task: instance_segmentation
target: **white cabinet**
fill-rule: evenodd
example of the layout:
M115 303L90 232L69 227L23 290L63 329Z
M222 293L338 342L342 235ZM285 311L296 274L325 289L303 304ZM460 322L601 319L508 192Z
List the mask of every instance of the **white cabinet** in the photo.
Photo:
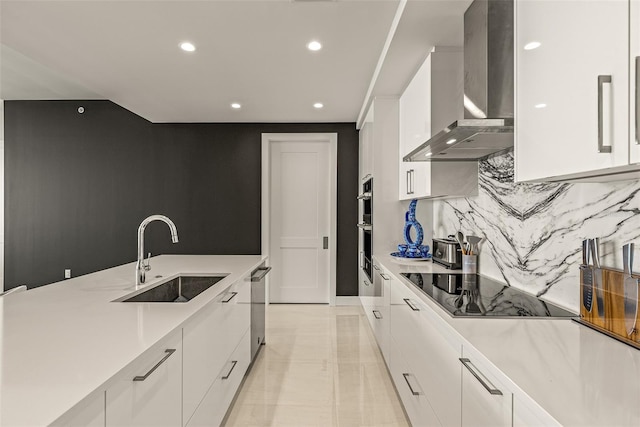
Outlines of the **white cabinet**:
M207 427L220 425L250 364L250 341L251 337L250 330L247 330L241 339L237 347L229 357L225 363L193 415L186 425L190 427Z
M638 149L632 144L630 157L629 132L630 127L629 46L629 0L599 0L583 2L545 1L522 0L515 3L515 52L516 74L515 149L515 172L517 181L535 181L573 179L609 174L630 169L629 164L640 160ZM637 29L636 38L632 43L638 48ZM633 8L637 8L637 0L632 0ZM635 73L635 63L631 68Z
M388 366L389 360L389 350L390 320L389 309L390 291L392 276L386 272L383 266L373 257L374 278L373 282L374 292L374 296L360 296L360 300L381 352Z
M250 327L250 275L247 275L229 287L203 308L199 314L184 327L184 355L183 424L187 424L205 395L214 382L222 376L220 372L224 371L231 364L230 359L232 352L236 349ZM246 371L246 367L234 365L235 375L242 377ZM220 415L224 417L226 406ZM249 357L250 348L245 356Z
M630 86L630 125L630 162L633 164L640 163L640 0L630 0L630 51L629 72L631 85Z
M182 408L182 329L173 333L152 349L146 352L135 361L119 373L117 379L106 391L106 426L182 426L181 412Z
M403 157L426 141L432 136L463 116L463 55L461 50L456 48L436 48L430 53L399 99L399 200L405 200L419 198L465 196L477 194L477 162L403 162Z
M53 427L60 427L64 426L75 427L105 427L105 394L104 390L100 390L90 395L53 423L50 425Z
M437 417L425 395L423 387L412 368L404 359L402 349L395 341L392 336L390 341L389 370L406 412L413 426L436 426L440 425Z
M410 385L414 394L416 386L420 388L419 393L423 395L438 420L435 424L426 419L415 419L410 417L413 425L438 425L453 426L460 425L461 385L461 366L459 361L462 345L453 331L402 283L395 284L391 289L390 306L390 332L394 350L399 352L408 371L409 377L403 374L401 378L396 375L396 386L399 390ZM415 388L410 384L416 384Z
M460 361L464 367L462 375L462 426L488 427L512 426L513 394L501 379L502 374L494 368L491 368L484 358L480 354L465 346L463 350L463 356Z

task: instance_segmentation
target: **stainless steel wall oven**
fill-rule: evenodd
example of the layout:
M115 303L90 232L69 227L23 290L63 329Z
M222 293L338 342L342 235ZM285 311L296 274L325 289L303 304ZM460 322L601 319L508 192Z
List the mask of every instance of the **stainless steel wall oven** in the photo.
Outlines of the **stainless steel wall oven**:
M360 230L360 237L362 244L362 250L360 256L360 268L362 268L366 276L372 281L373 274L372 273L372 206L373 199L372 196L372 178L370 178L363 183L363 191L358 197L361 204L362 219L358 226Z

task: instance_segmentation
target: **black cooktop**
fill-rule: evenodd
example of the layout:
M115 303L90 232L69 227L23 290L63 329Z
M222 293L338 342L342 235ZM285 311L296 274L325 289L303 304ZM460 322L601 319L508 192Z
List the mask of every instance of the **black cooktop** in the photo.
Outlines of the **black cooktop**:
M544 318L565 317L576 317L577 315L515 288L500 283L482 276L457 273L432 274L428 273L401 273L423 292L433 299L453 316L468 317L540 317Z

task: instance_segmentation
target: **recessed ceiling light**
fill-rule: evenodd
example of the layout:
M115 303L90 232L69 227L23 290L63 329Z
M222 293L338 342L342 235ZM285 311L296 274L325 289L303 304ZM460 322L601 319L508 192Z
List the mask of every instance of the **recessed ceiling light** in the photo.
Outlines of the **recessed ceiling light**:
M425 156L427 157L432 156L433 153L429 152L430 153L426 153Z
M192 52L196 50L195 46L192 43L188 42L184 42L180 44L180 48L185 51L188 52Z
M231 108L235 109L239 109L241 108L241 104L239 103L231 103Z
M316 103L314 103L313 106L314 108L319 109L323 108L325 106L322 103L318 102Z
M536 41L534 41L529 43L524 46L524 50L532 50L537 48L541 46L541 43Z
M544 108L548 105L544 103L539 103L541 104L537 104L536 103L535 108L539 109Z
M307 48L312 51L317 51L321 49L322 48L322 44L320 42L313 40L315 41L312 41L307 44Z
M450 145L456 142L457 140L453 138L449 140L445 143L448 145Z

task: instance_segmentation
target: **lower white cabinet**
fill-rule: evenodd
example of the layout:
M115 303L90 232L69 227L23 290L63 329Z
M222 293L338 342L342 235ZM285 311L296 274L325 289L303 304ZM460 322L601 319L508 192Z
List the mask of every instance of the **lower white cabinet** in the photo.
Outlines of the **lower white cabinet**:
M226 361L195 412L186 425L190 427L207 427L220 425L249 366L251 354L250 342L251 336L250 331L248 328L235 350Z
M422 384L416 373L403 357L402 349L395 340L391 337L390 342L388 366L390 373L407 414L413 426L439 426L440 423L425 393L425 384Z
M484 362L483 357L467 348L463 348L464 357L460 358L460 362L464 367L462 375L462 426L490 427L511 426L513 422L513 393L501 379L502 374L497 372Z
M558 426L557 421L527 395L520 390L437 313L398 278L374 258L379 270L378 275L390 279L382 281L382 297L362 300L364 309L383 354L396 388L411 422L415 426L545 426Z
M460 426L461 376L460 358L462 346L452 331L447 331L443 321L436 315L402 283L397 283L391 289L390 312L390 331L393 342L401 354L410 371L409 378L413 377L416 382L420 384L421 390L436 416L437 420L435 424L426 419L411 419L413 425L433 425ZM405 385L396 383L396 387L400 389Z
M250 310L251 288L250 275L247 275L219 295L205 307L201 311L197 316L184 326L184 333L183 342L184 356L183 419L183 425L186 425L211 386L226 368L232 353L236 349L250 327ZM246 366L243 371L238 365L236 373L242 377L246 371ZM246 354L249 358L250 348Z
M103 389L97 392L90 395L78 404L70 411L51 424L52 427L59 427L63 426L76 427L105 427L105 393Z
M106 391L106 426L180 426L182 422L181 416L182 406L182 330L174 332L151 350L147 351L137 360L119 373L117 379Z

